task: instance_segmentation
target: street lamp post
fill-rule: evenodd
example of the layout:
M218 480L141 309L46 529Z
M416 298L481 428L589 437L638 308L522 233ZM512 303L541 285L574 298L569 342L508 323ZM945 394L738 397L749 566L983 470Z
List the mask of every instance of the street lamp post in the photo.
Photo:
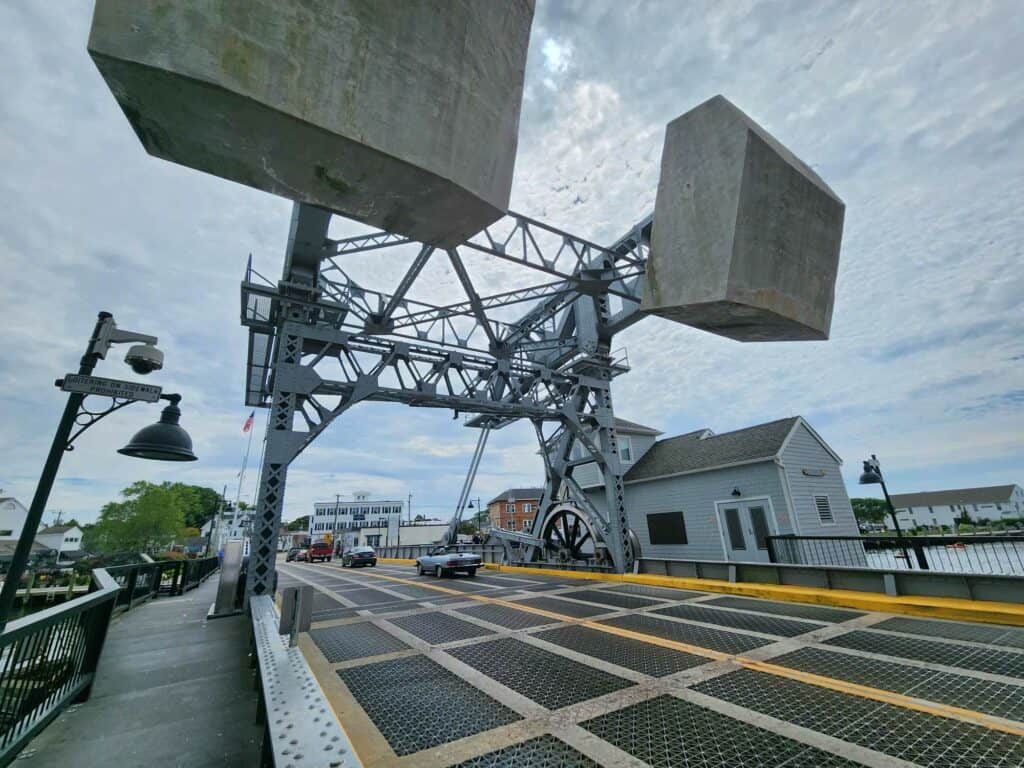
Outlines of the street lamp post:
M111 313L101 311L77 373L56 381L56 385L70 394L56 431L0 594L0 633L7 624L43 513L64 453L74 449L73 443L85 430L112 412L137 401L154 402L163 399L172 402L164 410L158 423L140 430L119 453L140 458L176 461L196 461L189 435L178 424L180 394L163 395L159 387L90 376L99 360L104 359L112 344L130 342L141 342L130 349L125 359L136 373L147 374L162 367L163 354L155 347L158 338L118 329ZM89 394L111 397L112 405L104 411L93 411L82 404Z
M863 485L880 484L885 498L897 537L900 542L904 560L909 568L911 562L893 504L887 489L879 462L876 455L872 454L871 459L863 461L863 471L859 479L859 484ZM928 570L929 568L924 552L919 543L914 542L913 545L918 566L923 570Z

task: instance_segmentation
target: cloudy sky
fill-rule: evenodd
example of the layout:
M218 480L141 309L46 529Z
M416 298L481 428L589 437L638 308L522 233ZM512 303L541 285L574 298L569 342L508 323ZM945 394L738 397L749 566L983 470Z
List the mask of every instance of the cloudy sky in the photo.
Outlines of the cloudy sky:
M620 335L634 369L614 386L618 414L674 434L704 426L719 432L802 413L844 458L846 483L854 494L862 456L878 453L894 492L1024 481L1024 234L1024 31L1014 2L655 2L539 1L532 31L512 208L597 241L611 241L653 207L665 123L713 95L724 94L810 164L847 203L846 221L831 340L820 343L744 345L651 317ZM92 3L0 3L5 44L0 51L0 299L5 337L0 349L0 489L28 503L64 401L52 380L76 367L98 309L113 311L121 327L159 335L167 365L152 381L184 395L184 418L202 461L187 466L140 462L114 453L136 429L157 418L155 406L135 405L94 427L65 459L48 507L86 521L135 479L178 480L236 491L248 409L242 403L246 332L239 324L238 289L248 254L266 275L279 272L288 226L290 202L147 156L85 51ZM476 436L444 413L368 403L343 416L291 469L284 517L306 514L313 501L365 490L380 498L413 498L413 510L441 516L453 507ZM530 428L518 424L494 436L472 495L487 499L507 486L536 484L541 476ZM101 364L97 374L131 378L120 353ZM397 266L363 263L365 280L390 278ZM472 264L485 286L502 280L495 266ZM453 290L452 274L436 266L437 294ZM265 412L257 412L253 465L262 438ZM241 496L252 500L257 473L248 473Z

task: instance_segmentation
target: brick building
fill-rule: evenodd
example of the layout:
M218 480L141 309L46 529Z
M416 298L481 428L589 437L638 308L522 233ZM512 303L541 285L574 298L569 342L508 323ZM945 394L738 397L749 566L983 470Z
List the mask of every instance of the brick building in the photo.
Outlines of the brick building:
M492 527L520 531L529 531L537 513L539 502L543 492L543 488L515 488L507 490L488 502L487 506L490 520Z

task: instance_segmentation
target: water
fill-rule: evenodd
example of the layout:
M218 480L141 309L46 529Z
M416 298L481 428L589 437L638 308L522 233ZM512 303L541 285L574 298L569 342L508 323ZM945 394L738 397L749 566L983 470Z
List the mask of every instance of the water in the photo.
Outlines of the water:
M1024 575L1024 542L982 542L977 544L965 543L963 547L951 547L944 545L922 547L930 570L942 572L1013 575ZM909 565L899 549L873 550L865 552L867 567L886 570L903 569L918 569L917 559L913 550L908 547Z

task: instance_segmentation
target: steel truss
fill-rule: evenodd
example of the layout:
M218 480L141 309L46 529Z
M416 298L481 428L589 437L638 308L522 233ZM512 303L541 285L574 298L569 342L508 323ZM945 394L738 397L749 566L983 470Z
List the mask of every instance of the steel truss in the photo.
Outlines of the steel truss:
M525 418L534 424L545 466L546 486L531 532L499 532L509 558L533 560L581 552L562 540L583 535L565 524L565 506L570 503L594 540L592 559L622 571L631 570L638 553L627 521L610 381L629 367L611 351L613 336L639 319L651 225L650 215L607 248L513 212L454 249L442 250L424 243L390 294L358 284L345 268L345 259L359 253L410 245L409 239L383 231L345 239L328 238L331 213L305 204L295 204L282 278L275 283L248 266L241 288L241 322L250 330L246 404L270 409L248 572L247 596L274 592L276 545L289 464L337 417L361 401L401 402L412 406L446 408L470 416L467 426L493 430ZM475 252L539 272L545 281L524 288L481 296L468 273L462 256ZM447 258L465 294L465 301L439 306L406 297L431 258ZM594 504L572 477L576 466L594 462L604 477L603 509ZM525 310L516 321L499 321L487 312L519 305Z

